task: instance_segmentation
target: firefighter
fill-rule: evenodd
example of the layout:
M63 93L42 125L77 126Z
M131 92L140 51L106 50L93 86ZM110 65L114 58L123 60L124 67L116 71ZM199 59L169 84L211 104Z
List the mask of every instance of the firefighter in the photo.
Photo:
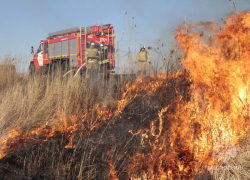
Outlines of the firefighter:
M147 60L151 66L151 62L150 57L148 53L145 49L145 46L141 46L141 49L137 56L136 60L137 68L137 74L139 75L143 74L141 75L146 75L147 71Z
M100 45L100 49L98 53L99 55L99 75L102 75L103 78L106 78L107 76L107 70L108 62L109 62L107 57L108 53L107 46L106 47L104 43L101 43Z
M93 41L92 43L91 41L90 48L87 49L85 53L85 59L87 60L86 69L87 67L86 72L86 76L87 78L96 76L97 75L98 67L97 56L98 50L93 46L95 45Z

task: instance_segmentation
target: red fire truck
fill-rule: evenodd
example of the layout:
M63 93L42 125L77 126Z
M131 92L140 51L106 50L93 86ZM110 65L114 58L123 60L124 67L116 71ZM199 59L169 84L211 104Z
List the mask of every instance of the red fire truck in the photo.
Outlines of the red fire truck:
M61 67L62 70L71 69L77 69L82 71L86 70L85 55L85 50L89 47L91 42L94 42L95 48L99 49L102 42L107 48L107 59L104 61L98 63L108 63L106 67L110 70L114 69L115 65L115 39L113 26L110 24L106 24L104 25L74 28L64 30L48 34L49 37L45 40L41 41L38 49L34 55L33 49L31 46L31 53L33 53L34 57L30 62L29 70L31 74L38 72L47 73L51 70L55 70L57 67Z

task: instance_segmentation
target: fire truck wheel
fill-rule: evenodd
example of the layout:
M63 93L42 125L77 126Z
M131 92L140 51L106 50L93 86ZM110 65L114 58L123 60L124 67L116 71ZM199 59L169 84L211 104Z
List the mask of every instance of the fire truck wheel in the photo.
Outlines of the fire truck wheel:
M56 61L52 63L51 72L53 74L55 74L58 69L58 62Z
M31 63L29 69L29 73L32 77L36 72L36 68L34 63Z
M63 75L68 72L69 68L68 63L65 59L65 61L62 61L61 66L62 75Z

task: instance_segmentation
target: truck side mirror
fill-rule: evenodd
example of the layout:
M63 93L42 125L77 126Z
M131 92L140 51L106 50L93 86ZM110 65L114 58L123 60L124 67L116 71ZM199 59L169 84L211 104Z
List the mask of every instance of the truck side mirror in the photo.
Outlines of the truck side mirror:
M34 54L33 46L31 46L31 54Z

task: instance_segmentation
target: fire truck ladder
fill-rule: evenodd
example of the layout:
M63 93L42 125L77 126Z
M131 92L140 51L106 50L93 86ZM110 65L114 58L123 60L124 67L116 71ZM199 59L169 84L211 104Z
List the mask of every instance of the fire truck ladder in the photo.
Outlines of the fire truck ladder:
M86 38L87 31L86 33L86 28L85 26L84 33L85 31L85 36L83 40L84 40L84 43L82 43L82 27L80 27L80 49L81 63L82 65L81 66L77 71L74 76L75 77L81 69L86 63L86 61L85 59L85 63L82 64L82 60L83 55L83 51L86 51L87 47L86 49L87 42L86 44L87 36ZM84 45L84 49L82 49L82 45ZM85 58L85 53L84 55L84 60Z
M85 36L82 40L82 32L83 28L81 26L80 29L80 47L81 61L81 65L82 63L82 57L84 56L85 58L85 54L83 54L83 51L86 51L86 42L87 40L86 33L87 35L86 30L86 26L84 30ZM84 45L84 49L82 49L82 46ZM83 42L84 39L84 43Z

